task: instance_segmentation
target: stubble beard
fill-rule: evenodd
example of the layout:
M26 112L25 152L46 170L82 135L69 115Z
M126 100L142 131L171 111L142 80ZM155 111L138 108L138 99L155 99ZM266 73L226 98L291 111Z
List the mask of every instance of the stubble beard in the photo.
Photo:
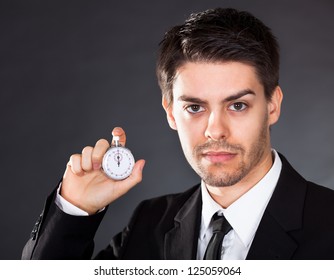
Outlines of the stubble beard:
M263 123L263 124L257 140L252 145L247 155L246 150L242 145L230 144L226 140L214 141L209 141L201 145L195 147L193 153L193 159L195 159L195 163L191 164L196 172L207 185L215 187L226 187L235 185L243 179L259 164L268 145L268 139L267 132L268 128L267 123L267 117ZM224 168L224 164L220 163L211 163L214 168L220 170L215 172L210 172L208 167L205 166L201 161L203 152L210 150L221 150L236 153L240 160L236 167L231 171L229 171Z

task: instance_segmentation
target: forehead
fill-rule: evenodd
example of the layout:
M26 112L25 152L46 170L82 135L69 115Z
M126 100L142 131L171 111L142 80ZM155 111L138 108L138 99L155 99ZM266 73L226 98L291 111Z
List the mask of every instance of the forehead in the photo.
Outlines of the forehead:
M205 98L215 97L220 98L224 98L241 91L250 90L259 95L264 94L264 89L257 75L254 67L244 63L236 62L211 63L203 62L187 62L178 69L176 75L173 85L173 96L175 101L180 96L185 94L190 95L196 95L196 97Z

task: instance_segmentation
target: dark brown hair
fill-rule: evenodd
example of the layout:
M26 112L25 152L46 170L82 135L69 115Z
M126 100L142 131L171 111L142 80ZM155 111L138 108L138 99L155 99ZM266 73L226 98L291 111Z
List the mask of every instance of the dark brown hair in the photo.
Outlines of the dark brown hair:
M163 94L170 104L173 100L173 83L177 69L187 62L210 62L214 63L232 61L241 62L253 66L256 70L258 77L264 88L267 100L271 100L272 92L278 84L279 76L279 48L277 40L268 27L250 13L229 8L225 9L221 8L217 8L190 15L183 25L176 26L170 29L165 35L160 45L157 63L157 75L159 84Z

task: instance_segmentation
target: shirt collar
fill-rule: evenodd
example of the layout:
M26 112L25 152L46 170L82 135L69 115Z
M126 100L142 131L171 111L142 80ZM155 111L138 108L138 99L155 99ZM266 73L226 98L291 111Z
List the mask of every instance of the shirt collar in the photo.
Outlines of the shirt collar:
M205 184L202 180L201 186L202 194L202 220L201 225L200 238L203 239L207 231L213 214L217 212L223 213L246 248L248 247L252 241L265 209L269 201L278 181L282 166L282 163L276 151L272 150L274 157L274 162L271 168L265 176L252 188L227 208L223 209L219 204L214 201L208 192Z

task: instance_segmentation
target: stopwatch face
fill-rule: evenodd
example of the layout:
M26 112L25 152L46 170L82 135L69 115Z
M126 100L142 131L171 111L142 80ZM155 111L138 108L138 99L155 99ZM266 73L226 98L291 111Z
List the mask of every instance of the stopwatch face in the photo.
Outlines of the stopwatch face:
M102 167L107 176L115 180L122 180L128 177L131 173L135 163L134 158L130 150L124 147L117 146L119 147L113 147L109 148L103 158Z

